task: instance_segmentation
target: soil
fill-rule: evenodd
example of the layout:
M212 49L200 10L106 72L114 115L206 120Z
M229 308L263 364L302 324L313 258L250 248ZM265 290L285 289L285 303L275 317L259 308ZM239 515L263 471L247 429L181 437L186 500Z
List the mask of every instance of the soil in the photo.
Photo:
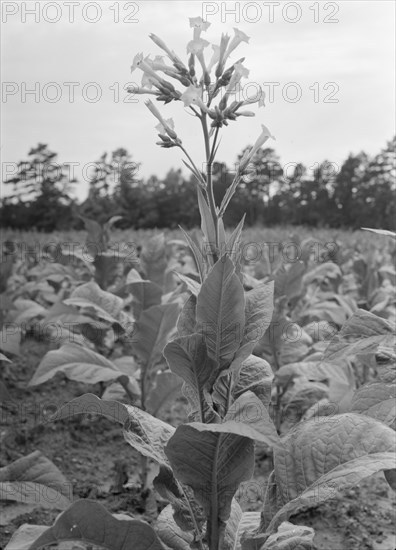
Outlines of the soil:
M77 417L52 423L44 421L48 415L61 405L86 392L100 394L100 386L86 386L70 381L59 375L42 386L29 388L28 383L43 356L48 350L48 344L29 339L22 346L22 354L3 370L2 378L13 402L7 401L1 409L0 426L0 468L38 449L54 463L72 484L75 499L84 498L96 499L112 513L123 513L152 522L165 504L161 499L156 499L150 491L141 491L137 472L140 460L138 455L125 441L119 426L103 418ZM326 502L315 509L291 518L292 523L313 527L316 533L314 541L317 550L396 550L395 524L396 514L396 498L381 473L345 493L342 498ZM3 502L0 524L0 549L4 548L16 529L24 523L49 525L53 523L59 511L30 505ZM250 490L247 485L241 504L245 510L259 510L262 505L262 491ZM263 452L258 452L255 479L264 484L271 468L271 459ZM183 414L182 405L165 413L166 420L174 420L177 424Z

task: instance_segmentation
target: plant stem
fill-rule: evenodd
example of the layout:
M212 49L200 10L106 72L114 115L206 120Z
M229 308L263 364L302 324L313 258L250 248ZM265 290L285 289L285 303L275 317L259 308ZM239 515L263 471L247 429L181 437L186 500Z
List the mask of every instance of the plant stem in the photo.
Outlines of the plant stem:
M180 487L180 488L183 493L185 497L186 501L191 517L193 523L197 538L197 541L199 545L200 550L204 550L204 547L202 541L201 535L195 516L189 499L188 496L182 487Z
M191 157L185 148L180 144L179 146L180 148L184 153L189 161L191 165L194 169L196 173L196 177L199 181L202 187L203 186L205 189L205 182L202 177L201 174L198 169Z
M128 384L128 380L126 377L122 376L118 379L118 380L123 387L132 405L133 404L134 404L136 400L135 398L136 396L132 393L130 391Z
M213 465L211 485L211 522L210 543L209 550L219 550L219 528L218 505L217 479L218 473L217 471L218 467L218 462L221 443L222 437L220 433L216 444L215 453L213 461Z
M215 131L214 139L213 140L212 149L210 154L210 158L209 160L210 164L212 164L214 160L216 145L220 127L217 127Z
M211 155L209 134L208 130L206 113L202 113L201 122L203 130L204 135L205 147L207 166L207 191L209 204L215 229L215 244L216 250L219 250L219 237L218 216L216 210L216 208L213 190L212 173L212 165L213 159L211 159Z

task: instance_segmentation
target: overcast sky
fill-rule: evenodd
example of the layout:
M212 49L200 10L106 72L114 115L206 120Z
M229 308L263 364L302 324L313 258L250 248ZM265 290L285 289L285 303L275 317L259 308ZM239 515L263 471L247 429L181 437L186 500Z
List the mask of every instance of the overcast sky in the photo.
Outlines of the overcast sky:
M377 153L395 133L395 3L391 1L352 1L335 2L152 2L2 2L2 76L3 84L1 146L3 172L12 169L10 163L26 158L28 150L39 142L46 143L59 154L60 162L76 162L75 174L82 182L76 190L77 197L84 198L88 186L83 166L120 146L129 149L135 160L142 163L140 173L144 178L154 173L162 178L171 167L182 167L180 151L176 149L161 149L157 145L156 121L144 105L145 96L128 96L123 87L129 82L140 83L138 70L131 75L130 68L135 52L158 55L162 51L148 38L149 33L158 34L181 58L186 59L186 44L193 37L187 18L202 15L212 24L203 37L212 43L218 44L222 31L234 36L233 26L251 36L249 44L242 43L232 56L231 62L246 55L245 64L251 71L244 83L259 83L267 93L266 108L256 109L256 118L241 118L224 130L218 158L231 166L244 146L254 143L264 123L277 138L272 143L284 164L301 161L310 166L325 159L338 164L351 152ZM166 106L156 103L167 118L173 117L178 134L198 165L204 160L198 121L191 117L179 101ZM270 82L275 84L270 98Z

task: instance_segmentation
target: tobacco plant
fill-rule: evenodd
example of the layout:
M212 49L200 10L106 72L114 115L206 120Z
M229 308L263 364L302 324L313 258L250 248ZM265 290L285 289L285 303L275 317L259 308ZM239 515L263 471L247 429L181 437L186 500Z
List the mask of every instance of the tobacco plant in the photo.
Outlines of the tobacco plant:
M377 387L361 389L353 399L351 408L343 413L320 406L281 437L269 413L274 365L251 353L270 325L274 308L273 282L256 284L251 290L245 291L239 246L243 220L228 237L225 233L222 218L237 186L249 169L249 160L271 135L265 127L257 141L244 155L232 183L218 206L214 200L211 170L218 146L219 130L241 116L252 116L242 109L247 104L262 103L262 98L237 100L240 80L248 74L242 60L229 62L237 46L249 38L236 28L233 39L223 34L209 61L203 53L209 43L200 36L210 25L198 17L190 20L194 38L187 44L188 60L186 64L157 36L151 35L152 40L166 53L171 65L157 57L153 60L138 53L131 67L143 70L142 86L133 92L151 94L164 103L181 100L196 118L203 131L206 170L202 173L185 148L171 120L166 120L150 100L146 104L159 122L159 144L164 147L178 147L187 157L186 164L196 176L202 235L201 241L184 234L195 258L199 277L183 277L190 294L177 320L177 336L165 346L163 353L171 371L180 378L190 408L188 421L175 428L139 408L85 394L58 410L57 419L95 411L122 424L125 439L140 453L158 464L159 472L154 481L155 490L168 502L153 527L139 520L113 516L95 502L79 500L65 511L50 528L37 527L30 550L38 549L65 540L77 540L111 549L132 548L139 550L232 550L284 550L313 548L314 529L289 523L290 516L340 494L342 490L379 471L385 471L389 483L394 487L395 453L394 408L381 406L395 388L395 366L390 324L372 315L367 325L361 312L331 341L327 354L327 360L367 350L379 359L378 345L385 360ZM253 475L256 440L273 450L273 471L268 479L262 513L242 512L235 495ZM159 73L173 79L182 92Z

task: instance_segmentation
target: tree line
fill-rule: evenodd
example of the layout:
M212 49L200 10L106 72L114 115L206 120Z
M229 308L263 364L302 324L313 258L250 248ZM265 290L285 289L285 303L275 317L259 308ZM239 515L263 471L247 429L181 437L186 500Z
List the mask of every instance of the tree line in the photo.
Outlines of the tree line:
M29 151L27 160L18 163L16 172L2 182L9 191L0 204L0 226L21 230L32 229L48 231L83 228L82 216L104 222L114 215L123 216L117 226L124 228L175 228L179 225L188 228L198 226L200 218L196 198L196 185L194 176L186 177L180 169L171 169L163 179L154 175L146 179L139 178L140 164L132 159L132 155L124 147L102 155L94 164L89 180L88 196L81 204L71 197L72 189L80 183L71 177L67 166L56 163L58 156L45 144L40 143ZM288 224L318 227L357 228L368 225L374 228L396 229L396 183L395 150L396 138L392 138L378 154L372 157L363 152L349 155L339 167L326 160L309 168L300 163L292 163L283 167L274 149L262 148L256 154L230 205L224 221L226 226L236 225L246 211L246 225L270 225ZM222 163L214 163L213 176L216 203L219 204L235 173L235 168ZM243 150L237 160L243 156Z

